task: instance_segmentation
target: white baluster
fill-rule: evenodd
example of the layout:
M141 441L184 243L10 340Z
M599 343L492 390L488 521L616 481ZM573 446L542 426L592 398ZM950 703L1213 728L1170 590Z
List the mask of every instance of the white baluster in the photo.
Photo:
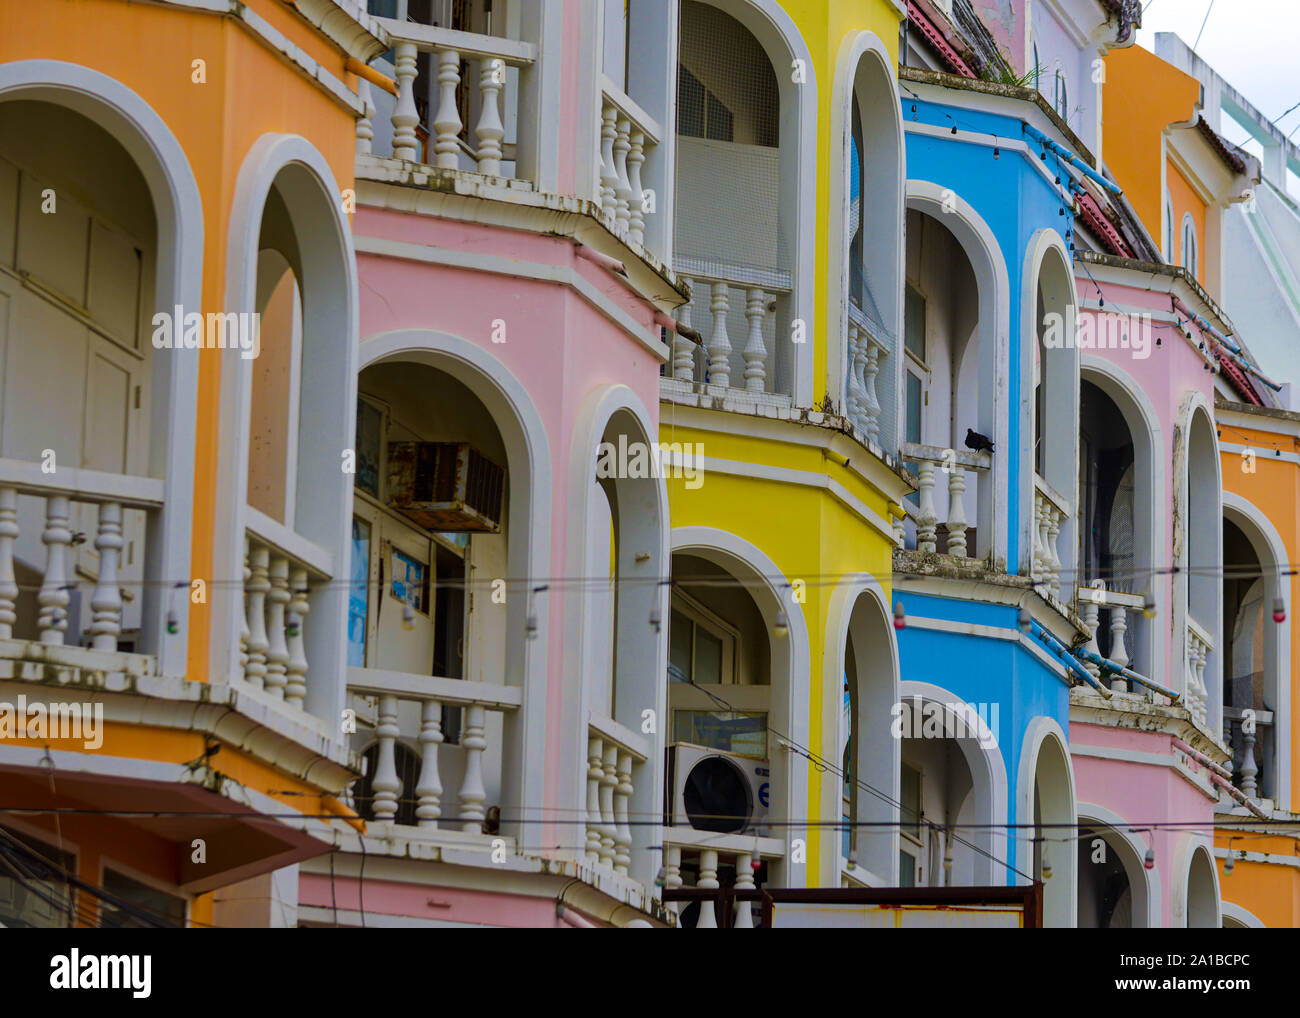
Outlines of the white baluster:
M694 374L694 353L696 344L679 333L675 333L673 341L674 358L673 363L673 378L692 383ZM679 324L692 329L691 311L693 299L680 307L678 314ZM688 289L693 288L693 280L683 277L681 281Z
M1193 714L1199 724L1206 724L1208 691L1204 679L1204 674L1207 663L1210 647L1198 638L1197 643L1197 653L1195 665L1195 673L1197 697L1194 707Z
M241 677L247 676L248 662L248 649L250 633L248 623L248 591L251 572L249 565L249 542L245 534L242 570L242 587L240 625L240 666L239 673Z
M616 829L614 868L617 872L624 874L628 873L630 864L631 834L628 811L630 798L634 792L631 776L632 758L628 752L619 749L617 761L616 784L614 791L614 810Z
M421 706L421 729L419 737L422 750L422 765L416 789L418 804L415 812L419 827L436 827L441 811L442 786L440 779L438 756L439 747L443 741L441 725L442 707L440 701L424 700Z
M397 697L388 695L379 697L378 714L378 723L375 730L377 739L378 751L375 772L371 782L373 798L373 812L376 821L391 821L397 813L399 796L402 786L396 767L395 752L396 740L401 731L397 723Z
M608 224L613 224L616 219L618 177L614 161L614 141L617 131L617 109L608 104L603 110L602 117L600 154L601 158L600 177L600 198L602 213Z
M715 890L719 888L719 882L717 876L718 855L716 851L707 849L700 852L699 875L697 887L708 890ZM695 928L717 928L715 905L714 900L705 900L700 903L699 917Z
M880 421L882 410L876 391L876 381L879 370L879 361L880 347L863 333L860 337L860 342L866 349L866 355L863 359L863 409L864 429L871 443L879 443Z
M248 681L258 688L264 688L267 668L266 661L268 646L265 612L265 597L270 588L268 577L269 550L264 546L254 543L249 555L250 577L246 585L247 595L249 636L248 641L248 657L245 676Z
M68 497L51 495L46 499L46 525L41 537L46 547L46 560L44 578L37 598L39 607L38 622L40 641L48 644L61 645L68 624L67 609L70 599L67 584L66 552L71 543L72 535L69 525L70 506Z
M615 177L615 195L616 199L615 214L615 232L620 236L625 236L629 227L632 192L627 170L627 157L630 147L629 135L631 128L630 121L624 117L618 117L616 125L616 134L613 146Z
M287 666L289 656L285 628L285 607L290 599L288 587L288 560L277 553L270 560L270 591L267 596L267 624L268 646L266 654L266 664L265 689L275 696L283 699L286 682Z
M391 120L393 127L393 153L395 158L412 161L416 160L418 141L416 130L419 120L414 98L414 83L417 72L416 47L412 42L399 42L395 44L394 71L398 87L398 97Z
M617 771L618 747L612 743L607 743L604 748L603 769L600 785L601 840L600 861L605 866L612 868L615 854L615 843L617 837L613 798L618 779Z
M664 870L665 874L664 885L665 890L676 890L682 886L681 869L681 847L676 845L666 845L664 852ZM681 902L672 902L666 906L676 914L680 914Z
M1111 642L1109 659L1123 667L1127 667L1130 660L1125 647L1125 636L1127 628L1127 610L1123 605L1115 604L1110 607L1110 626ZM1126 692L1128 688L1128 682L1122 676L1116 675L1112 678L1111 687L1113 691Z
M124 546L122 531L122 508L119 503L100 503L97 535L94 543L100 558L97 581L91 600L93 619L90 629L92 636L92 649L104 651L116 651L121 630L122 600L119 584L118 570L121 550Z
M712 284L710 309L712 313L713 327L708 347L710 357L708 384L724 387L729 387L729 376L731 347L728 336L726 319L729 309L729 286L724 281Z
M933 495L935 480L935 466L932 461L922 460L918 466L918 477L917 550L926 553L934 553L937 549L936 539L937 519Z
M753 863L755 856L746 853L738 856L736 862L736 873L735 886L736 890L754 890L756 886L754 876ZM752 904L747 901L736 901L735 910L734 928L754 928L752 909Z
M761 392L766 391L766 363L767 353L763 336L763 325L766 314L767 296L761 288L752 288L747 291L746 309L745 313L748 323L748 341L742 355L746 363L744 374L746 391Z
M861 430L865 425L863 392L861 382L861 351L859 343L859 327L850 320L847 331L846 347L847 367L845 406L845 416L853 427Z
M463 126L457 105L457 91L460 81L460 65L459 52L452 50L439 50L438 55L439 104L433 125L435 132L435 165L442 168L455 169L459 167L459 134Z
M1091 599L1086 600L1082 600L1082 620L1088 633L1089 639L1085 645L1085 649L1099 656L1100 652L1097 636L1099 625L1100 605L1097 600ZM1100 666L1092 662L1085 662L1085 669L1096 678L1100 673ZM1104 589L1104 581L1098 580L1091 585L1097 593L1094 597L1099 596Z
M481 60L480 77L480 115L475 130L477 142L477 171L484 174L499 176L504 130L499 110L499 95L505 82L505 63L499 57Z
M464 708L465 728L460 740L465 753L465 772L459 796L459 806L463 832L480 832L485 814L486 791L482 775L482 756L486 746L485 731L485 708L477 703Z
M600 785L604 775L603 764L603 743L601 738L589 735L588 752L586 837L585 853L588 861L594 863L599 861L601 844Z
M17 520L17 494L15 489L10 487L0 487L0 639L12 639L13 627L17 622L16 601L19 593L14 570L13 545L20 532Z
M1041 582L1044 570L1044 548L1043 539L1045 531L1044 525L1045 501L1040 493L1035 489L1033 504L1033 514L1031 524L1031 539L1032 543L1030 576L1036 585Z
M284 697L287 702L301 705L305 698L308 663L306 658L304 626L306 617L310 610L307 574L305 569L296 565L291 570L289 579L290 595L286 625L288 656L286 667L286 684Z
M956 557L967 557L967 536L966 531L968 524L964 502L964 495L966 488L966 480L964 467L955 463L949 467L949 510L947 524L947 553Z
M1046 498L1040 498L1039 509L1037 516L1039 557L1036 579L1040 585L1050 586L1051 554L1049 543L1049 536L1051 508Z
M1062 513L1054 504L1048 503L1047 507L1048 515L1047 542L1046 546L1047 556L1048 585L1050 594L1058 597L1060 572L1063 564L1058 553L1057 544L1062 518Z
M1242 730L1243 748L1241 771L1240 792L1249 797L1254 797L1257 792L1257 781L1258 767L1255 761L1254 752L1256 737L1254 731L1246 731L1244 725Z
M360 78L358 88L358 98L363 108L363 112L356 122L356 155L368 155L372 153L373 144L373 120L376 110L373 100L369 82L364 78Z
M627 172L631 193L629 210L628 241L633 244L640 245L644 243L644 192L641 176L641 168L645 160L645 135L641 130L632 129L629 139L630 147L626 158Z

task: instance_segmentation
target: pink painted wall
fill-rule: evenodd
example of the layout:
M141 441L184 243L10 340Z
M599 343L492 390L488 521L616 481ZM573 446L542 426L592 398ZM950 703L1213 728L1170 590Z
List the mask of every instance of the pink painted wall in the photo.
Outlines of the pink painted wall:
M1104 759L1074 752L1072 756L1079 813L1087 815L1087 804L1102 807L1137 824L1158 824L1165 821L1202 824L1194 832L1202 835L1214 829L1214 801L1173 768L1127 760ZM1173 748L1171 735L1113 728L1072 722L1068 731L1071 748L1089 746L1180 760L1208 786L1210 780L1205 769ZM1172 908L1174 891L1187 879L1186 866L1191 854L1187 844L1192 835L1186 827L1179 829L1161 828L1137 833L1154 851L1159 883L1161 925L1166 926L1186 924L1186 915L1174 918Z
M650 441L657 441L659 359L565 284L361 253L359 259L362 340L392 330L419 329L442 331L476 343L502 362L528 392L543 421L550 450L552 497L551 574L562 575L566 563L570 465L576 419L591 392L616 383L631 387L648 411ZM649 308L607 271L577 256L571 240L538 234L364 207L357 209L355 235L415 244L470 257L489 256L572 269L650 334L657 335ZM582 610L581 592L553 588L547 593L549 620L547 700L547 729L558 730L580 691L563 683L564 621L569 612ZM564 740L548 738L545 768L545 806L557 806L560 781L571 779L573 767L586 748L565 747ZM506 342L490 341L496 319L506 322ZM546 833L546 844L556 844L557 831Z
M480 891L383 880L367 880L363 886L353 877L331 879L328 875L304 873L299 876L299 906L358 911L363 901L366 914L501 927L570 928L572 924L558 917L554 898Z

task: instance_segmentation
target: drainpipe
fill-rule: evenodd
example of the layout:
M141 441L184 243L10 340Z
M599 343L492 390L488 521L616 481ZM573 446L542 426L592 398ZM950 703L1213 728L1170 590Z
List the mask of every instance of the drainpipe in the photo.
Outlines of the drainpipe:
M1231 772L1213 761L1178 738L1174 738L1170 741L1174 747L1189 756L1209 770L1212 783L1228 792L1231 797L1258 817L1266 820L1270 818L1256 802L1231 784Z
M1254 800L1250 798L1218 775L1212 772L1210 776L1213 783L1228 792L1231 797L1261 819L1267 820L1271 819Z
M1097 183L1116 195L1122 195L1123 191L1118 185L1106 178L1030 124L1022 122L1022 130L1041 145L1049 149L1068 162L1090 179Z
M700 333L694 329L684 325L660 311L656 311L654 315L654 323L693 342L698 346L705 347L704 342Z
M1070 672L1090 685L1107 699L1112 697L1112 691L1103 685L1081 665L1066 646L1035 620L1030 620L1030 633L1048 648Z
M1160 694L1169 698L1177 705L1181 705L1182 695L1173 690L1163 686L1144 676L1084 648L1080 648L1074 651L1075 656L1090 663L1097 665L1109 673L1115 674L1145 686Z
M1211 771L1222 777L1230 780L1232 776L1230 771L1213 761L1178 738L1174 738L1171 743L1178 749L1191 757Z
M1275 391L1280 390L1281 386L1263 375L1260 370L1244 358L1242 349L1205 319L1191 310L1179 297L1171 295L1174 308L1188 317L1204 332L1208 332L1219 344L1225 347L1230 358L1240 367L1254 376Z
M344 66L346 70L396 96L399 94L398 84L378 70L367 65L355 58L349 58Z

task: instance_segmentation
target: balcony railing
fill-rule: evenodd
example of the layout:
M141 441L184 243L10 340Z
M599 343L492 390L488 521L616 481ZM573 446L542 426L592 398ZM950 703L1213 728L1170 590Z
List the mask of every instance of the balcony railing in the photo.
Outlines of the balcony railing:
M775 358L778 315L781 301L789 294L791 283L789 274L727 267L680 258L677 269L683 281L696 293L692 301L678 310L678 321L689 328L700 328L706 338L703 350L678 333L674 341L673 378L686 383L706 382L705 392L723 396L730 390L740 393L788 395L778 391ZM692 320L706 299L710 320L707 332ZM736 312L743 312L743 339Z
M1068 501L1058 493L1035 471L1034 478L1034 498L1032 575L1037 585L1046 593L1059 598L1061 574L1063 563L1058 550L1058 537L1062 526L1072 515Z
M961 558L969 555L967 530L970 525L965 506L966 472L970 470L986 476L992 468L989 453L948 449L905 442L901 449L903 460L916 463L919 480L916 505L905 504L906 517L915 527L915 550L927 553L938 552L938 528L941 522L946 528L945 550L948 555ZM945 517L941 520L935 504L936 468L947 476L948 497ZM906 546L901 517L896 524L895 538L900 547Z
M507 87L507 68L530 68L537 60L536 46L527 42L376 17L394 43L394 74L399 94L390 115L392 127L392 157L454 170L465 170L501 177L503 162L514 163L515 154L505 142L507 132L502 113L502 95ZM419 53L431 54L438 99L429 124L422 124L416 101L415 88ZM373 152L373 122L368 115L357 121L358 154ZM474 117L473 130L465 132L465 118ZM462 71L462 60L471 66L467 74Z
M755 887L755 862L764 860L779 861L785 857L785 844L780 839L750 835L732 835L675 827L666 831L664 851L664 890L676 890L683 887L682 867L683 851L697 854L698 874L695 886L704 890L717 890L720 886L718 875L720 859L729 859L735 864L735 891L753 891ZM748 929L754 926L752 908L750 902L734 902L734 916L718 916L714 901L703 900L695 928L716 928L720 925Z
M308 689L309 671L304 634L313 599L310 584L328 581L334 574L333 556L257 510L248 506L244 574L244 614L241 620L240 663L244 680L291 704L302 707Z
M371 781L374 818L380 822L394 822L401 801L415 799L416 828L405 827L408 834L427 837L456 828L466 834L482 834L487 807L483 762L488 745L486 713L517 711L523 699L520 688L376 669L351 667L347 686L351 694L375 697L378 701L376 736L378 751L376 769ZM442 707L459 705L464 711L459 747L463 755L463 774L457 796L454 816L444 820L444 793L438 752L444 741ZM404 787L396 765L396 744L402 732L398 722L400 700L419 704L420 726L417 738L422 750L420 773L413 788Z
M648 742L616 722L592 715L588 728L587 815L585 853L590 863L604 866L620 874L628 874L631 860L632 836L629 820L629 804L635 792L634 779L640 778L642 768L652 751Z
M853 427L873 443L879 443L882 409L876 390L876 381L889 351L864 313L855 304L850 303L847 335L848 373L845 402L846 415Z
M1256 742L1262 743L1263 763L1263 792L1266 797L1271 797L1269 785L1273 776L1269 773L1275 765L1274 711L1255 709L1248 714L1244 709L1224 706L1224 743L1233 749L1233 758L1229 765L1237 779L1237 786L1242 793L1253 798L1260 792L1261 769L1255 758Z
M657 122L607 78L602 78L602 112L599 130L600 178L597 196L608 228L631 244L643 245L646 209L641 170L647 158L659 146L662 130Z
M1185 660L1185 698L1187 706L1194 719L1203 726L1206 722L1208 694L1204 679L1204 675L1208 657L1213 652L1213 640L1209 633L1189 615L1186 621L1187 650Z
M0 462L0 639L12 639L16 631L33 633L41 645L63 646L67 641L73 592L83 584L93 587L89 602L89 618L80 619L91 650L117 653L123 633L123 604L141 592L138 581L134 593L121 579L129 510L143 511L144 525L136 537L140 554L145 554L147 532L163 502L163 482L155 479L68 468L47 475L39 464L3 458ZM20 520L37 511L44 524L39 534L44 562L34 618L21 619L15 561L36 548L35 528L23 530ZM98 559L91 559L78 549L88 537L77 529L82 526L95 532L91 542ZM89 577L83 581L74 578L75 571ZM24 510L22 502L32 500Z
M1107 590L1104 581L1098 579L1078 589L1077 594L1081 617L1090 635L1085 649L1101 655L1097 637L1102 623L1102 612L1106 610L1110 636L1110 647L1108 659L1125 668L1133 665L1126 647L1127 633L1133 629L1145 608L1145 598L1141 595ZM1120 692L1130 692L1127 680L1118 675L1112 675L1111 689ZM1100 674L1100 667L1094 663L1085 663L1087 670L1096 677ZM1144 687L1134 691L1150 697L1151 692Z

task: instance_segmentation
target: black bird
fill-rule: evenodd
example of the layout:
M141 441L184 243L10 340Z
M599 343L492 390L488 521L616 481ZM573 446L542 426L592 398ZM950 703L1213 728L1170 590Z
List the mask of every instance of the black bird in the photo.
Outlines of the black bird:
M986 436L976 432L968 428L965 440L966 447L974 451L987 451L992 453L994 449L994 443Z

